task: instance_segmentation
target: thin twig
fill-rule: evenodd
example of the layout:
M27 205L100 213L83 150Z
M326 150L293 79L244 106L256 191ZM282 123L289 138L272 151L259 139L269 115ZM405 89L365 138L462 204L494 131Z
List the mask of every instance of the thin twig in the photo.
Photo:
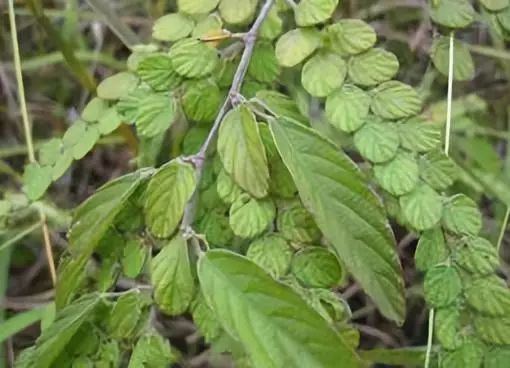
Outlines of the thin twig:
M227 96L216 117L212 127L205 141L202 145L197 153L189 158L195 166L197 171L197 183L199 183L204 169L204 163L207 151L212 142L216 136L224 117L234 104L240 93L241 87L249 65L257 37L258 32L263 22L268 15L275 0L266 0L258 16L250 29L243 38L245 46L241 58L240 62L235 73L231 87ZM191 226L193 222L195 209L197 201L197 192L195 189L195 193L187 205L185 210L181 227L184 231Z
M23 79L21 69L21 64L16 24L14 9L14 0L9 0L9 14L10 26L14 60L16 80L17 80L18 96L22 117L24 131L27 147L29 161L32 163L36 162L34 148L26 103ZM56 285L56 273L52 248L49 236L49 232L46 223L46 219L42 210L39 210L39 216L42 226L44 243L48 264L53 285Z

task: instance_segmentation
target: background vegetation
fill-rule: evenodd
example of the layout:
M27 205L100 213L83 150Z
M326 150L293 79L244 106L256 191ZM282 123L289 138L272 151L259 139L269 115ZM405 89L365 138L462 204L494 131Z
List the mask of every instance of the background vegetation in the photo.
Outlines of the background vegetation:
M66 235L71 219L71 211L105 183L135 169L140 162L153 155L150 142L139 141L130 126L122 125L113 132L100 138L95 148L82 159L75 161L60 179L53 183L44 199L30 204L22 188L24 167L31 154L25 138L17 85L7 6L0 5L0 310L0 367L13 366L15 358L24 348L32 345L40 333L40 320L51 319L54 294L52 268L66 251L68 241ZM128 46L150 42L155 20L177 8L175 2L166 0L140 1L135 0L119 1L50 1L28 0L16 2L17 27L28 112L32 126L33 145L36 149L55 137L61 137L77 118L95 92L98 82L113 74L126 69L125 59L131 54ZM510 199L510 151L508 147L510 136L509 104L510 96L510 53L505 44L510 31L493 19L493 15L481 1L474 3L478 13L475 23L456 32L456 38L463 41L474 63L472 74L466 56L459 54L455 65L469 77L458 76L453 92L450 154L460 167L452 192L466 194L476 201L483 214L482 234L499 247L501 259L501 274L507 281L510 277L510 252L505 235ZM430 122L444 130L447 94L447 68L440 57L431 63L433 44L442 29L430 19L430 3L420 0L343 0L335 13L335 17L362 19L374 27L378 36L378 46L394 53L400 62L400 70L396 78L415 87L424 102L424 114ZM428 332L428 314L423 295L423 273L416 269L414 258L418 235L394 222L392 227L396 235L406 288L407 316L403 326L398 326L382 317L357 283L351 280L337 290L350 305L353 325L360 331L360 349L418 347L418 358L413 355L411 360L421 362ZM156 328L183 355L176 367L228 367L230 361L208 345L188 314L171 318L159 313L153 320ZM324 107L317 100L297 90L296 98L316 127L334 141L342 144L355 160L361 161L347 137L325 126L320 117ZM166 162L177 154L170 140L163 143L157 162ZM123 290L129 280L120 279L117 286ZM15 216L12 211L13 202L16 207ZM54 252L49 254L48 243Z

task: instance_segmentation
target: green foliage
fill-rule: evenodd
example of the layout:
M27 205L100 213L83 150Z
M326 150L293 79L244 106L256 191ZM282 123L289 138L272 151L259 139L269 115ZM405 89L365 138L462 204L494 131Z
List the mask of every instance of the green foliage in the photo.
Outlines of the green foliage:
M149 228L153 234L159 237L168 237L174 232L180 221L183 214L185 205L193 193L196 179L192 165L173 160L158 170L151 179L147 188L144 210L146 221Z
M424 349L378 349L358 355L359 333L349 322L351 309L338 290L351 275L385 317L400 324L405 320L404 281L388 213L419 238L415 255L415 268L425 273L423 290L427 305L436 310L432 364L449 367L506 367L510 342L510 290L496 274L500 266L497 248L479 235L483 220L477 203L463 186L450 188L457 181L509 203L505 182L496 176L502 164L487 165L485 157L500 159L490 143L477 136L487 132L465 128L478 111L474 100L453 107L453 116L464 149L449 156L441 149L444 113L441 107L422 108L437 96L429 93L426 79L418 90L394 78L400 70L397 55L376 46L377 35L370 25L359 19L338 19L343 13L338 0L302 0L293 5L279 0L270 8L255 0L177 0L178 12L163 15L153 24L151 44L134 46L125 71L112 75L98 85L97 94L61 138L50 139L38 149L38 161L27 164L23 178L24 190L30 202L41 199L52 182L62 176L73 161L84 157L102 137L114 132L123 123L132 124L140 143L137 164L159 167L143 169L107 183L74 211L68 248L59 265L55 321L45 328L34 346L19 356L18 367L61 366L71 360L76 367L163 367L180 361L167 340L149 327L156 317L155 309L171 316L190 315L213 352L230 352L237 366L264 367L358 367L370 362L393 365L423 365ZM436 0L429 14L440 30L464 28L476 18L469 0ZM472 80L476 70L467 44L454 40L453 79L460 81ZM510 32L510 7L507 0L481 0L478 8L498 25L499 32ZM431 61L440 73L448 77L450 37L438 36L430 49ZM11 220L12 202L1 201L0 225ZM126 283L135 285L129 290L123 290ZM408 81L414 75L401 74Z
M360 359L347 345L339 333L333 330L317 312L305 304L301 298L287 286L276 282L262 269L244 257L221 250L209 252L199 260L198 275L205 298L223 327L229 334L240 341L255 367L280 367L290 364L294 366L302 365L317 367L329 367L341 361L345 367L357 367ZM278 336L277 340L264 338L268 334L272 336ZM295 351L300 351L303 353L296 356ZM309 345L310 338L316 343Z
M163 248L153 259L151 263L151 282L154 288L154 299L160 309L165 313L171 315L175 315L183 313L187 308L193 299L195 288L188 252L188 248L186 240L182 236L178 235L170 241Z
M390 318L400 322L403 316L404 309L403 292L398 262L393 244L393 235L389 232L381 206L376 197L366 188L359 173L350 159L337 149L334 145L312 130L287 119L281 119L272 121L270 125L278 149L295 182L305 206L309 208L319 227L336 252L378 306L383 314ZM353 238L350 228L364 229L358 236ZM374 275L385 275L384 284L380 283L381 278Z

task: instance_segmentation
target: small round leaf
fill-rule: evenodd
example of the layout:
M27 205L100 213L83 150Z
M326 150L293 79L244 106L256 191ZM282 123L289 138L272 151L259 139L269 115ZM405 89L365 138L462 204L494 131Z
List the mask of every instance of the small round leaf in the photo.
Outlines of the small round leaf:
M301 78L302 84L306 91L313 96L320 97L325 97L335 90L342 86L347 72L347 67L345 61L338 55L331 53L318 53L318 54L309 59L303 66Z
M334 92L327 97L325 107L325 114L329 122L337 128L348 133L356 131L364 124L369 112L369 109L371 98L368 93L353 85L349 84L344 84L342 88Z
M292 67L300 63L314 52L320 45L321 40L320 33L313 29L294 29L282 35L278 40L275 47L275 51L276 57L281 66L288 67Z
M400 142L398 132L394 123L384 123L373 119L376 121L367 123L360 128L354 135L354 144L362 156L373 163L381 163L389 160L396 155Z
M462 291L462 284L461 279L457 271L453 267L440 265L432 268L427 272L424 283L424 292L427 303L436 308L445 307L452 304Z
M420 98L415 90L410 86L398 81L388 81L380 85L373 90L374 95L371 104L371 110L377 115L385 119L399 119L409 117L415 115L420 112L422 106Z
M403 151L401 151L390 161L382 164L374 165L374 175L381 187L390 193L396 196L400 196L409 192L416 186L419 177L418 164L413 155Z
M420 184L411 192L399 198L399 200L402 211L404 217L411 226L417 230L426 230L431 228L439 222L441 218L443 210L443 205L442 198L436 191L426 184Z
M352 57L349 61L348 70L348 74L350 78L355 84L363 86L372 86L389 80L397 74L399 67L399 63L397 57L392 53L379 48L374 48Z

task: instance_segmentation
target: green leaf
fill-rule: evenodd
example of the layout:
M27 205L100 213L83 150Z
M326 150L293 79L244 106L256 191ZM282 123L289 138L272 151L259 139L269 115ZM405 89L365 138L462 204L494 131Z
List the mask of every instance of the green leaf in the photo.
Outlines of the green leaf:
M446 0L448 1L441 0L435 6L433 5L430 10L430 15L433 21L441 25L452 28L465 28L474 20L475 12L469 0Z
M257 239L251 243L247 251L246 256L276 279L280 278L286 274L291 262L293 252L286 240L279 235L275 234L270 234Z
M420 98L416 91L410 86L398 81L388 81L380 85L373 90L374 95L372 99L370 107L373 112L384 119L394 120L413 116L420 112L422 107Z
M305 27L310 26L317 24L322 23L329 19L338 5L339 0L301 0L294 10L295 20L297 25L301 27Z
M398 125L398 129L400 138L401 146L406 149L417 152L427 152L439 147L441 140L441 130L439 125L427 122L417 117L410 119L404 123Z
M485 354L484 364L484 368L506 368L510 359L510 348L495 348Z
M186 241L179 233L171 240L163 248L153 259L151 263L151 283L153 286L154 299L160 309L165 313L169 315L177 315L185 312L193 299L195 291L195 285L192 273L188 252L188 246Z
M344 276L344 272L337 258L332 252L325 248L319 247L306 247L295 254L292 259L291 270L294 275L304 286L314 288L324 288L328 289L339 285Z
M202 293L203 292L198 292L190 307L190 311L192 315L193 321L196 326L207 342L211 342L219 336L221 332L221 327L219 323L216 319L212 310L207 304Z
M272 222L275 216L275 208L273 202L269 199L258 199L250 197L248 194L241 194L233 203L230 209L230 215L229 222L234 234L242 238L252 238L260 234L266 230Z
M235 183L225 170L221 170L217 178L216 186L219 197L227 204L232 204L243 192L241 188Z
M54 322L47 328L43 331L35 343L35 349L33 352L30 366L36 366L42 368L46 368L53 367L54 362L70 341L83 323L93 315L94 311L101 301L97 293L85 295L63 309L57 312Z
M475 279L469 283L465 291L465 296L469 305L477 311L486 315L496 316L507 316L510 312L510 291L504 281L498 277L492 275L487 277Z
M326 27L326 33L329 37L332 50L342 54L353 55L358 54L373 47L377 38L375 31L370 25L359 19L342 19L338 22Z
M181 81L181 77L176 72L173 67L172 60L169 56L162 54L156 54L148 56L138 64L136 71L141 80L145 82L155 90L165 92L177 86Z
M283 26L283 21L279 15L276 6L273 6L268 15L262 24L259 30L259 36L262 38L273 40L281 34Z
M55 164L61 154L62 146L62 140L58 138L52 138L44 143L39 149L38 154L38 161L41 166L50 166Z
M89 152L90 152L100 137L100 133L96 126L86 126L85 130L84 130L82 135L80 141L72 147L72 152L74 160L78 160L82 158Z
M198 38L202 37L216 34L220 34L222 30L223 23L221 19L218 14L213 13L208 15L208 16L197 21L197 23L192 33L192 38Z
M217 149L225 169L240 187L255 197L260 198L267 195L269 183L269 173L267 160L263 144L259 134L258 125L252 112L246 106L242 105L229 111L223 120L219 130L218 136Z
M434 332L437 339L444 348L451 350L458 348L462 342L462 337L460 333L461 328L460 317L460 313L457 307L442 308L438 309L435 314L435 327Z
M451 305L461 293L462 289L462 284L460 276L454 267L448 266L441 265L428 269L424 282L424 292L427 303L435 308L444 307Z
M133 239L129 239L124 246L122 260L121 258L122 270L125 275L130 278L135 278L139 275L142 270L147 258L149 248L146 247L144 243L139 239L135 238Z
M54 308L54 304L49 304L42 307L38 307L31 309L24 312L18 313L14 316L0 322L1 329L0 334L0 343L5 343L3 342L32 325L41 320L50 308ZM289 264L290 262L290 256L289 258Z
M139 87L132 91L122 98L119 101L116 105L117 111L125 121L128 124L133 124L137 120L139 112L140 102L149 95L153 93L152 89L146 84L139 85Z
M98 85L97 90L97 95L101 98L107 100L116 100L126 96L130 92L135 89L139 82L137 76L129 72L120 72L109 77L105 79Z
M373 169L375 178L383 189L396 196L400 196L409 192L416 186L419 178L418 164L413 155L401 150L391 161L381 164L375 165Z
M330 94L326 99L325 110L326 117L332 125L341 130L349 133L358 130L365 122L368 116L371 99L370 95L361 89L351 84L344 84L342 88Z
M475 66L470 52L467 46L464 42L458 40L454 40L454 51L453 78L458 81L468 81L473 79L475 75ZM431 55L432 61L441 74L448 76L449 72L449 54L450 42L449 37L443 36L435 40L431 48Z
M213 121L217 114L222 102L222 94L217 84L210 80L201 80L186 84L186 88L182 98L182 107L188 119L199 122L209 122Z
M300 111L295 101L287 96L279 92L272 90L263 90L257 92L256 99L260 100L274 112L278 116L284 116L292 119L307 125L309 121L303 115Z
M271 121L270 127L281 156L292 175L304 204L311 213L325 237L332 245L339 257L385 316L398 322L402 322L405 312L405 304L403 296L403 284L400 274L400 267L394 246L394 239L389 227L381 204L377 198L368 188L355 164L333 144L309 128L285 119Z
M507 7L507 8L497 13L496 14L497 19L496 26L500 26L502 32L510 32L510 7Z
M23 177L23 190L29 199L33 201L37 200L43 196L51 184L52 182L52 168L49 166L41 166L36 161L27 165L24 172Z
M493 318L495 317L484 316L479 314L475 314L473 320L474 325L478 336L484 341L490 344L503 345L510 345L510 318L499 317Z
M63 137L64 150L68 150L72 153L72 157L77 160L83 158L93 147L99 138L100 134L96 126L88 124L82 120L78 120L67 130Z
M204 215L199 224L199 231L203 233L206 238L208 243L213 245L220 246L230 245L234 237L232 229L229 222L229 218L225 215L224 210L220 208L216 210L211 211Z
M152 33L153 38L159 41L177 41L188 36L192 31L194 27L193 19L183 14L179 13L175 13L171 14L168 14L157 19L153 26Z
M128 368L157 368L169 366L177 361L177 356L173 353L168 341L165 339L154 330L149 330L142 336L138 340L133 350L133 352L130 358Z
M363 125L354 135L354 144L362 156L373 163L380 163L388 161L394 157L398 150L400 142L397 127L394 123L382 122L378 121L377 118L370 118L369 122Z
M276 57L281 66L288 67L292 67L300 63L313 53L320 45L321 39L320 34L316 29L299 28L287 32L280 37L276 43L275 50Z
M220 0L177 0L178 8L181 12L189 14L206 14L210 12L216 8Z
M108 108L107 102L99 98L95 97L90 100L83 110L81 116L82 119L90 123L98 121L104 113Z
M431 228L439 222L442 216L443 210L443 204L442 197L428 185L421 183L413 191L399 198L399 200L403 215L412 227L417 230L426 230Z
M443 212L442 223L445 228L453 233L467 235L477 235L480 231L482 227L482 217L477 205L472 199L463 194L457 194L447 200Z
M326 97L336 89L342 87L347 71L347 66L344 60L338 55L331 53L322 53L317 54L308 60L303 66L301 78L302 84L306 91L313 96L320 97Z
M113 180L100 188L94 195L90 197L77 208L74 213L72 226L68 235L69 239L71 253L76 252L76 254L86 254L88 258L113 222L118 214L134 192L145 180L151 174L151 170L143 169L138 171Z
M137 131L141 136L148 137L154 137L166 131L174 121L176 113L176 103L174 99L167 94L150 94L140 101L136 123Z
M277 222L277 228L284 238L292 243L307 244L319 242L322 234L310 213L299 203L292 205L285 209L279 210Z
M180 222L186 204L191 197L196 187L196 180L195 171L192 165L173 160L161 167L151 179L147 188L144 212L147 225L152 233L156 236L161 238L168 237L173 233Z
M354 56L350 58L348 65L348 73L349 77L355 84L363 86L372 86L392 79L397 74L399 67L399 63L397 57L392 53L379 48L372 48L372 49Z
M277 79L280 73L280 68L275 55L275 51L271 43L265 42L257 42L252 55L248 68L247 74L256 80L265 83L269 83Z
M262 269L244 257L222 250L208 251L198 262L198 275L205 298L226 331L240 341L255 368L263 368L293 366L318 367L332 367L341 362L344 368L357 367L361 364L355 352L349 347L341 336L332 329L324 319L288 287L274 280Z
M290 173L281 159L279 157L274 159L270 164L270 194L284 198L289 198L287 199L295 198L296 192L297 194L297 189Z
M148 298L141 295L138 290L134 291L120 296L115 303L110 313L109 319L107 321L107 328L110 335L116 339L125 339L133 337L136 330L137 325L142 313L142 307L148 304Z
M498 11L503 10L503 9L508 7L510 4L508 0L480 0L480 3L486 8L491 11Z
M446 189L453 184L457 177L457 165L447 156L443 152L438 150L434 150L420 157L420 177L433 188L439 190Z
M188 78L199 78L204 77L212 73L215 69L218 63L218 55L215 49L200 41L195 39L184 39L173 44L169 52L169 55L172 61L173 67L178 74Z
M257 5L257 0L220 0L219 8L220 14L224 21L229 24L246 24L254 17Z
M466 239L455 253L455 259L456 263L469 272L484 275L489 275L498 269L500 265L498 253L495 246L485 239L480 237Z
M437 226L429 230L423 232L420 237L415 254L415 260L416 268L421 271L426 271L438 264L445 262L447 260L449 253L448 249L446 245L444 235L442 229L438 226Z
M484 350L484 347L477 341L470 341L468 340L462 344L459 348L453 351L448 351L443 355L441 357L441 367L456 368L479 368L482 362Z

